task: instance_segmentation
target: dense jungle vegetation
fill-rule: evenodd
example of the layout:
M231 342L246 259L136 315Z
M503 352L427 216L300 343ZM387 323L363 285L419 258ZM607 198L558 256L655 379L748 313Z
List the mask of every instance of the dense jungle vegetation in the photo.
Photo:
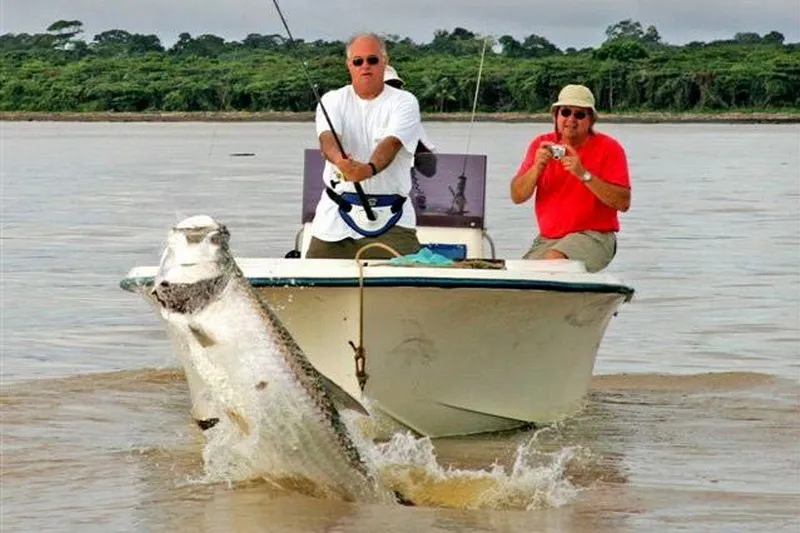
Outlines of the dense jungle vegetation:
M350 83L344 63L344 41L298 41L294 47L281 35L248 34L242 41L227 41L210 33L194 37L185 32L167 49L156 35L133 34L121 29L106 30L87 41L82 38L83 24L79 21L58 20L40 34L0 34L0 111L120 111L302 111L314 109L314 98L298 60L303 59L320 92ZM656 28L628 19L607 27L605 41L596 48L562 50L540 35L531 35L520 41L509 35L491 39L481 81L478 110L484 112L533 112L546 110L563 84L581 82L593 89L602 111L714 112L719 111L800 111L800 43L785 43L782 33L738 33L728 40L671 45L663 42ZM385 36L392 63L406 82L406 88L417 95L423 111L454 112L471 110L484 38L464 28L437 31L430 43L419 44L396 35Z

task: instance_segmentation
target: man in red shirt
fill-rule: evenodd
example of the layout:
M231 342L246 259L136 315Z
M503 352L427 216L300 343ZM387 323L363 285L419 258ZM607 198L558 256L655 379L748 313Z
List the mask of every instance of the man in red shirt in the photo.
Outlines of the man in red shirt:
M627 159L622 145L610 136L594 131L594 125L597 119L594 96L587 87L580 85L567 85L561 90L558 100L551 106L556 131L537 136L530 144L524 159L511 183L511 200L517 204L526 202L535 194L534 208L540 232L525 255L524 259L567 259L583 261L587 270L591 272L602 270L610 263L616 252L616 232L620 229L617 212L629 210L631 193Z

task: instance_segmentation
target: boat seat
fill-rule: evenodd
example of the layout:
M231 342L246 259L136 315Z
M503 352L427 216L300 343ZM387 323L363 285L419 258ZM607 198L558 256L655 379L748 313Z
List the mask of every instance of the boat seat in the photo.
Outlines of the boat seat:
M426 177L412 169L412 188L409 199L415 210L417 218L417 232L420 242L436 252L453 259L484 258L484 239L488 239L484 226L487 157L483 155L450 153L437 153L436 173L431 177ZM304 168L301 228L295 247L303 258L311 239L310 225L313 220L316 207L324 188L322 176L324 160L320 149L306 149L304 153Z

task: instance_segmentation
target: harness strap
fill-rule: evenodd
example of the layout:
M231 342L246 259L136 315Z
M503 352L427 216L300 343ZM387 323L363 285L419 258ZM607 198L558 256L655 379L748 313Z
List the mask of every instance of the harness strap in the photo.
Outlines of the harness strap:
M380 194L378 195L366 195L371 207L384 207L391 206L391 213L396 213L401 209L407 198L401 195L389 194ZM332 188L326 186L325 191L329 198L338 205L343 212L350 212L352 205L361 206L362 202L357 194L347 192L340 194L336 193Z
M406 197L394 194L380 194L376 195L367 195L367 200L372 208L390 207L390 210L393 214L399 212L406 200ZM341 199L350 205L363 206L357 194L346 192L341 194Z
M343 212L348 212L352 209L352 205L344 200L340 195L333 191L333 189L329 187L326 187L325 190L330 199L336 203Z
M403 214L403 206L407 198L396 194L378 194L368 195L366 200L371 208L375 211L378 217L376 221L365 221L360 215L366 211L358 194L349 192L339 194L326 186L326 192L331 200L337 204L339 213L343 221L352 229L361 235L367 237L376 237L384 233L396 224ZM353 206L359 208L354 211Z

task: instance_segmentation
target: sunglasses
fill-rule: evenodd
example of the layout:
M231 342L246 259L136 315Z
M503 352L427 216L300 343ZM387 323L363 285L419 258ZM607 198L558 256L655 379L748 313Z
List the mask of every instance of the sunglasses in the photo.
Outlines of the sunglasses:
M574 112L569 108L561 108L559 113L562 117L567 118L574 115L576 120L584 120L587 116L587 112L580 110Z
M370 55L365 58L361 57L356 57L351 60L353 66L358 67L362 66L366 59L366 63L373 66L378 64L380 62L380 58L374 55Z

